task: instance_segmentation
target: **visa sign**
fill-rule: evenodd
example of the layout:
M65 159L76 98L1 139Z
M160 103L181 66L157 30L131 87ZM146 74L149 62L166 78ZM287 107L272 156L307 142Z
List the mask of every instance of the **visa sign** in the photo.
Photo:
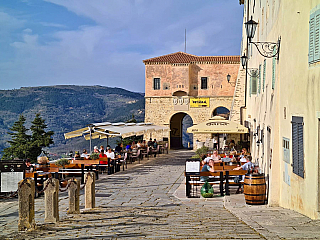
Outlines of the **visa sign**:
M208 98L190 98L190 107L197 108L205 107L209 107L210 99Z

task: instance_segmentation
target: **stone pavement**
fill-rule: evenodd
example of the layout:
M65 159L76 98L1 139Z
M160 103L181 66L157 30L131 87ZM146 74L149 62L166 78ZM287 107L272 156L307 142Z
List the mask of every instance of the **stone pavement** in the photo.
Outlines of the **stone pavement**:
M184 178L185 159L190 157L193 153L189 151L171 151L168 155L164 154L149 160L144 160L139 164L130 164L128 170L112 175L103 175L96 183L96 209L89 211L84 211L78 215L67 215L67 193L59 194L60 222L56 224L43 224L44 214L43 198L37 198L36 203L36 216L37 230L18 233L17 228L18 217L16 200L5 201L0 203L0 234L3 239L125 239L265 239L265 238L225 209L222 197L209 199L188 199L182 196L184 186L183 182ZM80 205L84 205L83 195L81 195Z
M303 215L291 210L278 207L269 207L266 205L246 205L243 194L239 195L233 195L225 197L225 207L236 216L243 221L256 230L261 234L268 239L320 239L320 220L313 220Z

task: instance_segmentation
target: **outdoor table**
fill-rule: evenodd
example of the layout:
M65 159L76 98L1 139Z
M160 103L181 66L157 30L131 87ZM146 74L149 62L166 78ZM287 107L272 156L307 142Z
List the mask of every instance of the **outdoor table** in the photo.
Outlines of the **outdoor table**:
M219 177L219 181L220 195L223 196L224 196L224 188L223 184L225 179L225 185L226 195L230 195L229 188L229 184L230 184L229 180L229 176L233 176L244 175L248 172L245 170L240 170L224 169L220 169L222 170L217 170L213 172L201 172L198 174L193 175L196 177L205 176L211 177L209 176L215 177ZM186 176L186 196L189 197L191 188L190 180L191 182L191 176ZM209 183L211 182L209 181L208 181Z

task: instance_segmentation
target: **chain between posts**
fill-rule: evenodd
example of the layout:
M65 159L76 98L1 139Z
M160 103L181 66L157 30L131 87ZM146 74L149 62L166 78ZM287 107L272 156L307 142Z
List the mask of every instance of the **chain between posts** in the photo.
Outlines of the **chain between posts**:
M89 175L89 173L91 177L91 172L88 172L87 176L85 180L84 184L80 189L80 190L84 189L84 188L86 185Z
M8 196L5 197L1 196L0 197L2 199L8 199L16 197L16 196L18 193L18 192L23 185L26 184L30 187L30 184L26 181L29 179L33 179L31 178L25 178L21 184L20 184L19 188ZM37 190L37 186L35 189L38 194L42 194L47 188L50 183L53 185L51 186L55 186L55 185L52 180L52 177L51 177L47 179L49 180L44 188L40 191ZM69 182L65 189L59 189L60 192L64 192L67 191L71 184L72 183L74 182L75 184L75 179L73 176L72 181ZM86 185L89 175L89 173L91 177L91 172L88 172L88 173L83 186L79 189L82 190L83 190Z

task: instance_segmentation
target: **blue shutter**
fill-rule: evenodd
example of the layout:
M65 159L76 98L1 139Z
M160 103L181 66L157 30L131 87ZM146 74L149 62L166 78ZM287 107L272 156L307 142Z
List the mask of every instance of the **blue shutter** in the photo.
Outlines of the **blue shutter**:
M259 73L258 71L259 77L258 90L259 95L261 91L261 63L259 66Z
M314 25L314 58L314 62L316 62L320 61L320 44L319 40L320 32L320 10L318 10L315 12Z
M276 88L275 87L276 70L276 57L273 57L272 62L272 89ZM273 54L275 54L277 50L276 47L275 49L274 47Z
M252 85L251 90L252 95L253 94L257 94L257 79L256 75L253 75L251 79L252 79L251 82Z
M314 60L314 41L315 25L315 13L313 13L310 15L309 26L309 51L308 60L309 64L313 62Z
M303 178L304 178L304 161L303 132L303 117L298 117L292 116L292 155L293 165L292 163L293 169L293 173L294 173Z
M266 59L264 59L263 72L263 93L265 88L266 73Z

